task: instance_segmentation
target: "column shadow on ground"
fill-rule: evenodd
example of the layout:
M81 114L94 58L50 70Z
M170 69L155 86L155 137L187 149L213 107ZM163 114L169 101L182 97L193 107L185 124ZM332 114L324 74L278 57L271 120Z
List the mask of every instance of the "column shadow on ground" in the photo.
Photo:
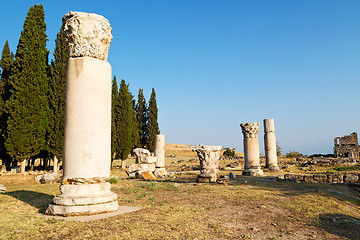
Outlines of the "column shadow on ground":
M321 229L322 228L327 232L336 235L349 239L353 240L357 240L360 239L360 219L348 215L342 214L323 214L319 216L319 221Z
M7 192L3 194L6 195L13 197L30 205L36 208L37 208L39 213L45 213L45 211L50 203L51 203L54 197L55 196L42 193L32 191L22 190L16 190L18 191Z

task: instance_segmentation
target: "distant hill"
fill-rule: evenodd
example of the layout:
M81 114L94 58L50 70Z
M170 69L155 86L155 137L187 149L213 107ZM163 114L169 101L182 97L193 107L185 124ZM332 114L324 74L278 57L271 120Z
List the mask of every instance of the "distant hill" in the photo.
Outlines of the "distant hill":
M166 143L165 146L165 152L166 156L174 156L191 157L197 158L197 154L190 149L190 146L194 146L192 145L180 144ZM241 156L243 156L243 153L240 153L236 152L236 155Z

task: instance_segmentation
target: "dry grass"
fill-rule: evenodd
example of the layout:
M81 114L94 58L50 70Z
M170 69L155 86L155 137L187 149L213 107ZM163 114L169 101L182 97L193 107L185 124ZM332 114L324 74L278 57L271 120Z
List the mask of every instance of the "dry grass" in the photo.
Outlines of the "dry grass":
M43 213L53 197L59 193L59 184L50 184L46 185L36 184L32 176L0 176L0 184L4 184L8 190L6 194L0 194L0 239L191 239L360 239L360 196L358 192L344 185L278 182L262 182L260 177L247 177L239 176L228 185L195 184L197 172L179 174L176 179L167 179L163 181L141 181L133 179L120 179L118 183L112 185L112 190L118 194L119 205L143 207L140 211L91 222L70 222L39 217L37 213ZM167 144L167 165L171 172L184 164L194 166L199 166L196 154L189 150L189 145ZM111 174L121 178L126 176L125 171L115 168ZM233 161L220 161L220 166L225 166ZM299 167L295 166L287 170L297 172ZM127 165L133 164L134 159L128 159ZM115 161L114 166L122 165L120 161ZM240 176L242 171L231 171ZM230 171L222 171L221 174L228 174Z
M21 183L7 186L9 192L0 195L0 211L1 239L160 239L339 239L343 239L340 235L349 239L360 239L360 227L359 194L346 186L325 184L302 184L278 182L274 183L260 182L260 178L252 177L238 177L236 181L227 186L206 184L195 184L196 174L183 174L177 179L155 182L124 179L113 185L113 191L117 193L120 205L143 207L140 211L110 218L86 223L78 222L69 222L52 219L45 219L35 215L39 212L43 212L53 196L59 193L58 184L52 184L46 185Z

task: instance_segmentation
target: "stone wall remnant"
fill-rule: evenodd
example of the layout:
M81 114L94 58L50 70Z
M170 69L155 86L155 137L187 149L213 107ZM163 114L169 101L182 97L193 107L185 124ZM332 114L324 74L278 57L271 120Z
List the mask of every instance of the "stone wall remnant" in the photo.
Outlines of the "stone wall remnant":
M356 132L354 132L349 135L346 135L342 137L336 137L334 140L334 156L338 158L350 158L360 160L360 147L358 143L358 137Z
M64 142L64 154L63 175L60 188L61 194L55 197L47 209L45 214L66 216L95 214L105 212L114 211L118 209L117 195L110 190L110 182L105 182L110 175L111 155L111 81L112 77L111 66L106 60L107 54L112 37L110 24L104 17L94 14L75 12L70 12L63 17L63 31L69 45L70 51L67 68L66 79L65 119Z
M263 120L264 124L264 132L265 132L264 136L264 140L265 156L266 162L265 169L269 171L279 171L279 168L277 162L277 152L276 139L275 132L274 119L265 119Z
M240 124L244 138L244 155L245 163L244 170L242 174L244 175L253 176L262 175L263 173L260 167L259 152L259 143L258 139L259 123L253 122L251 123L244 123Z
M196 152L199 158L200 162L200 173L197 178L197 182L204 183L208 183L210 182L215 183L220 176L219 164L219 160L222 147L223 146L208 146L201 145L197 146L192 146L191 149L192 150Z

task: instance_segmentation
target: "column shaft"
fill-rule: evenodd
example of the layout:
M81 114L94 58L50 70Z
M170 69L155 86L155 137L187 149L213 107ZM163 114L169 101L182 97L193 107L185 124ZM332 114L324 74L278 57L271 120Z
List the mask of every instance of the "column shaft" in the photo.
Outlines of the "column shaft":
M165 168L165 135L156 135L155 142L155 157L157 157L156 166L158 168Z
M111 153L111 65L106 61L88 57L81 57L79 58L69 58L67 72L65 125L64 148L64 169L62 182L74 178L90 178L99 177L105 178L110 175Z

